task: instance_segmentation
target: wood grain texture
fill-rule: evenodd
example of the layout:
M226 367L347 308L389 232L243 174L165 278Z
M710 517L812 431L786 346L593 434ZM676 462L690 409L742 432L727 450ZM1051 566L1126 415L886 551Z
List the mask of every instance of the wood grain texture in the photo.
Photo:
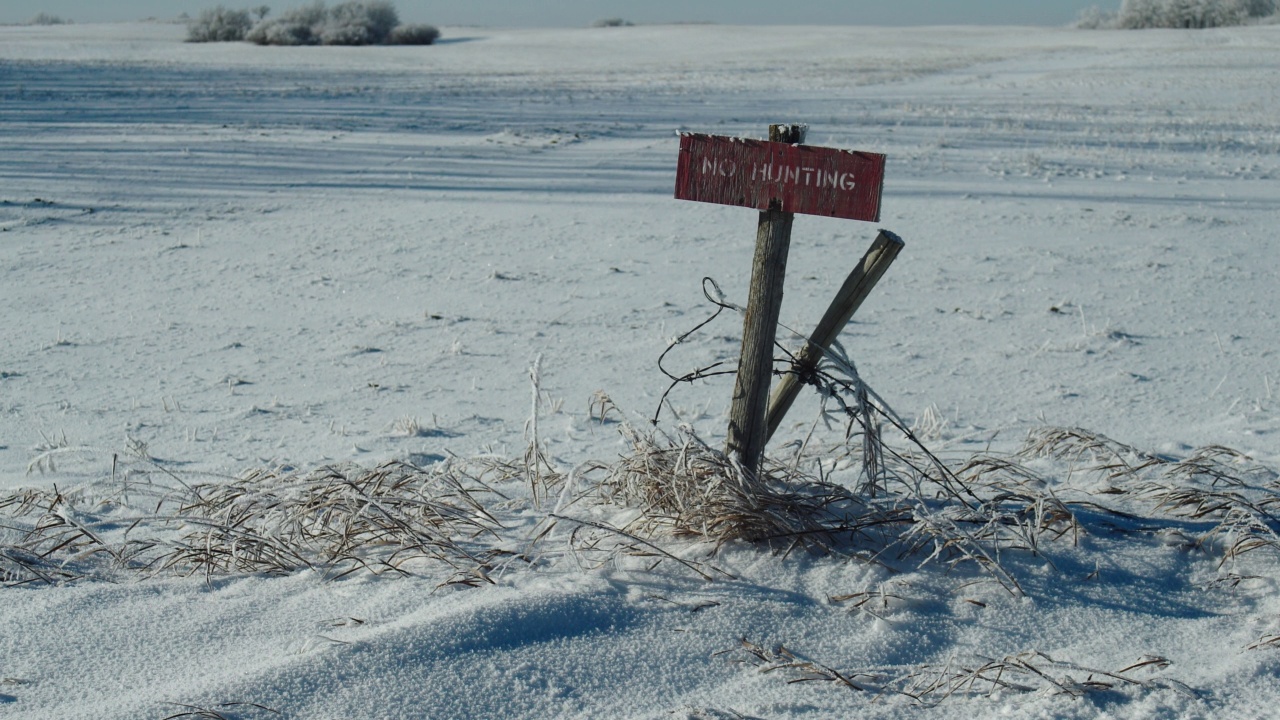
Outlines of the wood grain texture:
M726 452L736 456L744 469L752 478L757 474L765 443L769 388L772 377L773 349L782 300L790 238L794 215L777 209L771 209L760 214L750 290L744 324L742 347L730 412ZM796 143L803 142L805 127L798 125L771 125L770 141Z

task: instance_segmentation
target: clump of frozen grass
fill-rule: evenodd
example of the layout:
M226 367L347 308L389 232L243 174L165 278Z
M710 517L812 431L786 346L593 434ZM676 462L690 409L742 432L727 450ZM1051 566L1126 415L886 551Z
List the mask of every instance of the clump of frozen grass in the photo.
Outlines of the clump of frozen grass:
M1197 29L1233 26L1265 21L1276 16L1277 8L1275 0L1123 0L1118 12L1107 12L1094 7L1084 11L1076 23L1077 27L1091 29L1105 28L1138 29L1156 28Z
M680 427L674 436L656 429L642 433L624 422L620 429L632 449L614 464L596 463L577 469L566 485L555 519L580 523L604 506L630 508L621 525L606 525L594 519L594 528L620 537L619 546L635 549L633 539L706 542L717 548L736 541L765 546L785 555L795 550L862 558L913 557L946 565L974 564L1013 595L1025 594L1018 581L1000 562L1001 553L1016 550L1039 554L1055 540L1079 531L1073 511L1046 489L1042 479L1013 460L978 455L958 467L947 466L920 444L902 422L863 386L828 386L836 418L847 422L838 448L814 452L802 448L787 459L767 457L758 473L747 473L731 456L703 442L690 428ZM604 545L600 534L587 532L577 551L588 545L594 553ZM900 446L884 438L883 422L900 431L905 443ZM839 467L853 468L853 477L837 477ZM612 410L607 398L600 399L602 416ZM835 380L821 369L813 380Z
M197 17L188 23L187 42L203 43L208 42L230 42L243 41L253 24L249 12L245 10L233 10L220 5L214 8L203 10Z
M911 430L914 435L922 440L934 441L941 440L949 425L947 420L936 404L930 404L912 424Z
M80 576L65 564L49 559L50 552L32 544L32 536L38 534L36 529L6 524L0 525L0 585L16 585L33 582L52 584L76 579ZM28 490L0 499L0 517L23 517L35 514L46 500L43 494Z
M441 462L429 470L395 461L372 468L325 466L312 471L256 470L229 480L189 483L158 466L155 475L178 481L177 486L138 481L105 497L84 492L28 491L0 499L0 516L15 521L0 525L0 584L61 583L85 577L111 578L120 572L216 576L250 573L285 574L309 569L332 579L353 573L409 575L433 568L451 573L440 585L484 584L497 561L509 557L502 523L486 509L484 500L499 501L506 497L490 484L520 477L520 466L487 459Z
M305 474L261 470L231 482L193 487L174 508L172 518L186 529L153 563L157 569L211 575L260 572L285 574L306 568L322 572L329 577L339 577L360 570L407 575L422 564L443 564L457 572L448 583L472 585L487 581L486 573L498 553L494 546L503 525L486 511L478 497L497 493L473 473L457 465L430 471L394 461L370 470L354 467L324 467Z
M1189 539L1190 546L1218 553L1220 570L1242 559L1246 554L1264 549L1280 552L1280 475L1237 451L1220 446L1203 447L1181 461L1146 453L1096 433L1075 429L1052 428L1033 433L1023 453L1028 456L1051 457L1070 461L1075 472L1095 477L1102 484L1094 492L1111 496L1125 496L1148 507L1152 515L1206 522L1203 533Z
M682 428L674 438L659 432L644 435L625 425L623 430L632 451L613 466L602 466L590 493L600 502L636 508L641 512L624 530L646 537L670 536L706 540L719 544L737 540L758 543L826 547L833 543L835 535L857 533L864 518L869 521L873 514L849 490L812 478L805 478L784 464L769 460L757 475L747 474L733 458L703 442L691 429ZM838 517L858 518L845 524ZM840 510L859 510L841 515Z
M1136 535L1162 531L1166 540L1186 549L1218 556L1218 576L1205 586L1233 589L1254 575L1241 574L1240 568L1250 555L1263 551L1280 554L1280 474L1237 451L1217 445L1201 448L1180 460L1147 453L1096 433L1074 428L1048 428L1032 433L1022 454L1027 457L1048 457L1071 462L1070 474L1079 474L1096 482L1091 494L1109 499L1112 506L1124 503L1124 511L1113 511L1111 532ZM1270 633L1246 647L1250 650L1280 647L1280 634ZM1182 528L1162 526L1159 521L1170 518L1195 522ZM1109 509L1096 503L1097 509Z
M413 438L429 436L429 431L424 428L419 419L415 416L403 416L398 418L392 423L391 430L393 434L400 436Z
M25 517L34 518L34 522L25 526L7 524L0 525L0 585L18 585L35 582L49 584L69 582L95 573L102 563L113 569L135 567L131 563L133 555L141 549L130 543L112 542L103 536L101 524L97 519L76 509L82 498L75 494L62 494L55 488L52 492L25 491L0 500L0 517L20 518Z

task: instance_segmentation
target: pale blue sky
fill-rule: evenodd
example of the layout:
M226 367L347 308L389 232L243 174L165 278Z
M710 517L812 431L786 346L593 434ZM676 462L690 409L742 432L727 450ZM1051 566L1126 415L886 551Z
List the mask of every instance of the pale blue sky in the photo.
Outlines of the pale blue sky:
M724 24L852 24L881 25L970 24L1064 25L1074 20L1082 9L1097 4L1109 10L1119 6L1118 0L857 0L394 0L404 21L447 25L548 26L582 27L600 18L621 17L639 23L707 21ZM268 5L277 11L304 4L307 0L0 0L0 23L24 22L42 11L77 22L125 21L151 17L169 18L222 4L231 7Z

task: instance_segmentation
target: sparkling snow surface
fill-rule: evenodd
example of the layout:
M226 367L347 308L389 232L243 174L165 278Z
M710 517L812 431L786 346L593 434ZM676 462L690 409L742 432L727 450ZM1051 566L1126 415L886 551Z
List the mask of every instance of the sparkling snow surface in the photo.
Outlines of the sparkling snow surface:
M760 137L770 122L807 122L809 143L887 154L882 226L902 236L907 247L840 339L866 381L907 420L929 421L937 453L1016 449L1030 428L1076 425L1172 458L1218 443L1280 465L1280 82L1280 26L1203 31L1094 32L1027 28L785 28L686 26L559 30L446 29L439 45L420 48L261 48L245 44L185 45L182 26L133 24L0 28L0 489L70 487L111 478L112 455L143 451L177 475L194 478L271 467L522 454L531 410L529 368L541 356L541 439L558 467L623 453L616 425L593 421L588 403L601 390L643 427L669 384L655 363L670 341L711 315L700 281L711 275L734 302L745 302L757 215L751 211L671 200L679 130ZM1204 588L1218 560L1156 541L1094 537L1088 557L1065 544L1056 567L1030 556L1011 560L1029 595L1016 599L978 573L880 566L730 547L710 561L737 579L707 583L675 566L580 569L568 553L475 590L434 590L441 578L159 578L0 588L0 718L159 718L227 703L259 703L289 718L998 718L1265 718L1280 705L1280 649L1243 649L1280 626L1280 567L1260 552L1237 591ZM1154 654L1173 662L1156 675L1193 690L1113 690L1076 699L1046 693L955 696L932 708L738 664L742 637L840 669L898 668L1037 650L1083 667L1114 671ZM805 333L874 237L877 225L800 216L794 226L782 323ZM673 390L662 424L690 423L712 445L723 440L731 384L722 377ZM724 315L669 355L668 367L682 373L736 355L741 321ZM881 620L827 601L892 581L906 600ZM805 436L817 415L817 400L802 398L774 446ZM221 709L228 718L278 717L245 704ZM1099 582L1083 583L1099 551L1109 559ZM54 468L35 460L64 445Z

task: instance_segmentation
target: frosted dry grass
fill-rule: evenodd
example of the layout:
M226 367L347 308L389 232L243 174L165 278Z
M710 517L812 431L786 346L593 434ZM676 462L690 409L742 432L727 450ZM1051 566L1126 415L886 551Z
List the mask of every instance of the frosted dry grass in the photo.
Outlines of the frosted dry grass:
M156 484L153 477L105 487L90 487L75 493L28 491L0 500L4 539L0 547L0 578L6 584L65 582L83 577L109 578L116 573L222 576L233 574L287 574L306 569L334 579L353 573L411 575L428 568L443 568L450 574L440 585L476 585L490 581L487 572L512 553L504 548L503 524L486 509L485 502L506 498L489 484L520 476L518 466L484 458L468 461L446 461L428 470L396 461L370 469L353 466L327 466L303 473L284 469L251 471L235 479L189 484L169 472L156 473L179 484Z
M1063 543L1079 552L1079 538L1092 532L1151 539L1216 557L1219 576L1208 585L1232 590L1250 578L1242 562L1256 551L1280 552L1280 475L1235 451L1214 445L1179 460L1158 456L1079 429L1047 428L1034 432L1016 455L974 454L949 463L932 454L871 392L837 406L848 423L836 445L816 450L812 438L786 457L771 456L755 476L684 426L671 434L619 424L630 449L612 462L587 462L565 473L540 445L537 418L542 400L535 364L528 446L522 458L450 458L427 469L396 461L374 467L328 466L312 470L258 469L237 477L195 482L173 473L139 452L113 457L112 477L71 492L29 490L0 499L0 581L9 585L157 575L287 574L307 570L333 580L354 573L394 576L428 574L443 586L480 586L511 562L535 567L568 554L585 568L638 560L650 571L664 562L709 581L731 576L709 560L728 545L763 547L784 558L796 551L894 567L940 565L950 572L971 565L1015 597L1027 594L1009 557L1039 557L1051 566ZM831 600L874 616L890 595L852 594ZM53 442L32 466L52 470L52 457L87 450ZM601 419L617 411L603 395L596 402ZM1272 633L1249 646L1257 650L1280 644ZM988 681L990 669L980 665L969 678Z
M559 552L544 543L558 524L570 528L570 552L597 565L624 554L674 561L708 579L717 572L678 557L687 548L706 543L712 553L730 543L758 544L784 556L798 550L881 563L937 563L952 569L971 563L1015 596L1025 592L1002 558L1013 552L1050 559L1055 543L1072 542L1091 531L1077 516L1082 508L1107 519L1109 529L1136 534L1158 527L1165 540L1216 554L1224 585L1231 585L1238 561L1258 550L1280 551L1280 484L1276 473L1225 447L1204 448L1181 460L1165 459L1077 429L1041 429L1014 457L980 453L949 465L930 453L898 420L871 402L834 449L799 448L791 458L770 457L755 477L685 426L670 434L619 426L631 449L613 462L590 462L564 473L539 445L537 420L530 421L528 446L522 459L450 458L428 469L394 461L369 469L349 464L310 470L258 469L234 478L191 483L140 453L112 456L111 478L73 492L29 490L0 499L0 572L5 583L63 582L109 570L217 576L246 573L285 574L307 569L335 579L354 572L405 575L430 566L451 572L444 584L481 585L500 562ZM93 451L55 444L33 461L33 469L52 470L54 456ZM524 512L543 519L528 538L510 531L507 519ZM864 430L884 421L903 431L900 442ZM1031 468L1047 458L1063 471L1053 480ZM613 410L607 398L600 399L601 416ZM534 417L540 400L534 371ZM868 435L878 448L867 454Z
M0 539L0 585L15 585L34 582L50 584L75 580L82 576L74 568L74 561L80 554L75 546L77 539L84 541L93 555L101 545L93 542L91 538L79 537L76 531L52 533L48 525L37 521L33 526L22 526L9 522L10 518L30 517L50 503L43 493L24 491L0 500Z
M1185 536L1188 547L1207 550L1219 555L1219 568L1224 570L1250 552L1262 549L1280 550L1280 474L1231 448L1211 446L1196 450L1181 461L1151 454L1084 430L1053 428L1033 432L1022 454L1028 457L1050 457L1071 463L1068 473L1081 474L1099 484L1091 492L1128 502L1130 512L1145 517L1162 517L1195 521Z
M737 540L768 544L829 546L836 532L857 532L854 525L843 526L835 520L836 507L866 507L846 488L802 476L788 465L768 459L758 476L750 476L732 457L706 444L688 428L680 428L674 438L657 431L646 435L626 425L622 430L632 450L613 465L597 467L602 472L589 492L599 503L637 508L640 512L627 529L649 537L696 538L722 544Z
M1013 595L1025 593L1015 577L1003 568L999 555L1012 549L1038 553L1041 546L1076 529L1074 514L1047 489L1047 483L1013 460L979 456L955 470L930 452L894 412L859 378L853 365L838 347L808 380L825 398L822 420L841 438L832 448L814 449L812 433L788 458L766 457L758 474L746 473L733 456L708 445L687 426L678 427L673 436L656 428L643 432L624 422L620 429L631 450L613 463L588 463L571 473L552 520L577 523L575 552L599 557L612 535L615 547L643 555L652 554L655 539L710 544L713 551L735 541L765 546L785 556L798 549L880 563L915 558L923 563L976 564ZM619 412L607 396L597 396L594 408L601 420ZM885 426L899 430L902 442L886 441ZM629 508L630 513L602 513L602 509ZM577 518L567 515L573 509L582 509Z
M568 540L573 555L588 565L601 565L623 555L652 559L651 568L669 559L709 580L729 574L713 566L679 556L682 550L708 543L710 555L728 543L743 542L779 549L784 555L799 547L825 553L848 544L837 538L871 530L878 517L845 488L808 478L801 479L786 465L766 459L759 475L749 475L732 457L707 445L689 428L679 428L674 438L656 430L644 433L625 423L620 429L631 449L614 463L590 463L575 469L562 489L560 500L544 532L547 536L557 523L573 527Z
M158 569L218 575L259 572L282 574L310 568L336 578L354 572L411 574L410 568L439 563L456 573L446 583L472 585L487 582L486 572L500 551L493 546L503 526L487 512L476 496L498 493L464 469L433 471L394 461L370 470L357 467L324 467L303 475L262 470L232 482L193 487L173 511L171 522L181 522L188 528L156 562Z
M833 556L901 570L940 566L963 587L975 581L962 567L970 565L1013 596L1026 596L1024 564L1010 558L1035 556L1051 567L1058 552L1093 553L1079 538L1095 534L1169 545L1216 559L1219 575L1205 590L1233 590L1249 579L1242 562L1259 551L1280 552L1280 475L1237 452L1213 445L1178 460L1146 452L1077 428L1045 428L1032 433L1019 453L1007 456L979 452L949 463L933 455L890 413L872 401L836 446L814 451L810 442L787 457L770 457L756 477L685 427L671 434L619 424L631 448L613 462L590 462L563 472L538 444L537 423L531 420L526 453L520 458L450 458L427 469L396 461L369 469L352 465L311 470L257 470L229 479L190 483L135 454L116 478L72 492L29 490L0 499L0 581L7 585L170 575L228 576L312 571L330 580L357 573L373 576L429 575L441 587L472 587L489 583L512 563L536 570L567 556L585 568L616 564L651 571L664 564L710 582L734 576L712 563L725 546L766 548L781 560L796 552ZM1195 692L1164 674L1168 660L1149 654L1116 671L1087 667L1031 649L1010 655L952 657L927 664L853 668L746 640L721 655L792 684L818 684L932 706L954 699L1014 694L1082 696L1103 693ZM911 603L891 580L878 588L829 598L831 606L893 623L896 609ZM880 422L899 432L874 432L880 450L876 464L864 462L865 427ZM1280 646L1273 628L1239 651L1270 651ZM603 417L617 410L602 396L597 407ZM541 397L534 369L534 414Z
M1124 689L1151 691L1168 690L1195 697L1192 690L1180 682L1163 678L1142 678L1141 674L1163 670L1171 664L1165 657L1147 655L1116 671L1098 670L1059 660L1039 651L1022 652L997 659L976 657L966 661L954 658L943 664L898 668L840 670L779 645L769 648L742 638L738 647L723 653L731 656L732 661L753 667L762 674L777 673L787 678L788 684L824 683L854 691L885 695L900 695L922 705L937 705L954 696L990 696L1009 693L1029 693L1083 697L1089 694Z
M165 703L177 709L173 713L165 716L162 720L178 720L183 719L206 720L247 720L251 717L279 717L283 715L278 711L261 704L249 702L223 702L212 708L180 703Z

